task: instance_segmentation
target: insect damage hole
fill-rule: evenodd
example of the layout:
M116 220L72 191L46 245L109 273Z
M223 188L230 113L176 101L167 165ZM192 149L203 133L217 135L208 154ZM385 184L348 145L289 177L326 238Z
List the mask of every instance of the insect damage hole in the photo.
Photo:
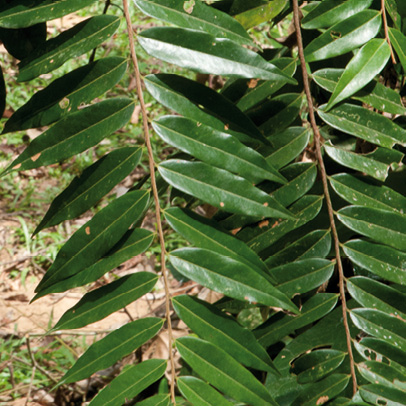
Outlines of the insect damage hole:
M85 228L85 231L87 235L90 235L90 227L89 226Z
M183 7L186 13L191 14L195 5L195 0L187 0L186 2L185 0Z
M34 162L38 160L41 155L41 153L38 153L34 155L31 157L32 162L33 161Z

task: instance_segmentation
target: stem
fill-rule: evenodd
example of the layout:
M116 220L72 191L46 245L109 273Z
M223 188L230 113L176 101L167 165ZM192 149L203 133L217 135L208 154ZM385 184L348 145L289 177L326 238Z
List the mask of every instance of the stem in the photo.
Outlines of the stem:
M308 104L310 121L314 136L317 160L319 164L323 187L333 238L337 265L339 277L339 287L341 300L342 304L343 320L346 336L347 347L349 356L351 373L353 385L353 394L357 393L357 380L355 370L355 365L351 343L351 338L347 314L347 305L345 295L345 289L344 282L345 278L340 253L340 243L336 228L333 209L328 187L328 181L321 150L321 136L315 119L314 108L309 83L309 78L307 72L300 26L300 22L298 0L293 0L293 15L297 39L298 51L301 67L305 92Z
M171 370L171 375L170 390L172 403L176 406L175 397L175 366L173 354L173 334L170 314L171 310L170 308L171 296L169 289L169 285L167 271L165 264L165 242L163 232L161 217L161 212L155 174L155 163L153 155L148 125L148 118L142 90L141 78L135 48L133 32L128 6L127 0L123 0L124 13L126 18L132 63L135 71L137 92L141 108L144 134L148 152L150 173L151 177L151 184L155 203L157 227L161 250L161 269L164 282L165 296L166 317L168 329L169 343L169 359Z
M384 31L386 40L390 48L390 50L392 62L395 66L396 63L396 60L391 43L389 36L387 21L386 15L385 0L381 0L381 11L383 19Z

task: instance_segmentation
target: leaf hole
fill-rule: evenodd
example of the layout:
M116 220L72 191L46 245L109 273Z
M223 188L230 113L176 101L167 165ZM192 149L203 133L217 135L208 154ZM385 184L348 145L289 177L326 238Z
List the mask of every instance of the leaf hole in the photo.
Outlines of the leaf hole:
M377 400L376 404L379 405L383 406L387 406L387 401L383 399L377 399Z
M335 40L341 38L341 34L342 33L331 30L330 32L330 36Z
M186 2L185 0L183 7L186 13L191 14L193 11L195 4L195 0L187 0Z

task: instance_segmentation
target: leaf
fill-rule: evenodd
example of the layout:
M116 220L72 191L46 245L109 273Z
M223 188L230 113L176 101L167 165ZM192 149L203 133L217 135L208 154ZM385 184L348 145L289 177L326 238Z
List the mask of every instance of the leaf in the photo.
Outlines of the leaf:
M151 359L129 367L104 388L97 395L89 404L89 406L114 406L123 404L127 399L131 399L155 382L164 375L167 363L167 360Z
M253 406L262 406L277 405L269 393L259 381L246 369L239 364L236 360L221 349L214 345L197 338L191 337L183 337L176 340L176 346L183 359L205 380L227 395L240 402L248 403Z
M212 89L192 80L177 75L165 74L159 74L157 75L148 75L145 79L145 84L147 89L155 99L167 107L182 115L207 125L223 132L234 135L241 140L241 138L252 142L256 140L267 144L267 140L249 118L237 107L225 97Z
M356 232L371 238L377 241L401 250L406 250L406 218L399 213L361 206L348 206L338 211L337 217L345 225Z
M138 406L169 406L173 403L171 403L170 395L168 394L158 394L140 402L138 402Z
M399 6L399 11L401 10L401 6L397 4L399 0L386 0L385 2L385 6L386 10L390 16L395 27L399 30L401 30L402 18L401 14L397 11Z
M385 39L372 39L365 44L350 61L339 80L327 105L326 110L331 109L334 105L351 96L371 81L378 74L382 71L390 57L390 47Z
M172 186L186 193L203 200L212 205L227 211L242 214L269 217L293 218L292 214L274 199L259 189L254 187L250 182L242 178L232 174L222 169L218 169L201 162L192 162L181 160L168 160L159 165L159 172L164 179Z
M388 388L398 389L404 391L405 387L404 386L406 382L406 375L403 374L398 370L390 366L380 362L376 361L366 361L361 363L357 364L358 371L360 372L361 376L367 380L372 383L376 383L384 385Z
M406 258L406 254L402 252L389 247L362 240L353 240L343 244L343 249L346 255L357 265L387 280L404 285L406 285L406 274L405 270Z
M30 144L9 166L3 173L3 175L13 170L25 170L60 162L65 159L75 155L95 145L104 138L120 128L129 121L134 109L134 101L130 99L118 98L100 102L63 118L42 134L33 140Z
M313 296L304 303L301 309L301 314L295 316L277 313L269 318L266 322L254 330L255 335L260 344L266 348L276 343L289 334L320 319L331 311L335 306L338 300L338 295L330 293L320 293Z
M187 2L174 0L135 0L135 4L146 14L158 19L171 23L180 27L193 29L205 32L219 38L227 38L239 44L253 45L253 42L243 27L237 21L227 14L206 5L200 1L194 1L188 9Z
M79 68L57 79L45 88L39 91L26 103L16 111L6 123L3 132L4 133L39 127L48 125L58 120L65 115L75 112L83 103L88 103L96 97L105 92L115 85L123 75L127 67L127 62L124 58L110 57L98 60L92 63Z
M383 85L383 84L374 80L350 97L353 99L358 100L373 107L378 110L393 114L397 114L406 115L406 108L404 107L399 93L392 89ZM324 69L320 69L312 74L312 79L321 87L331 93L333 92L344 70L345 69L339 69L328 68Z
M19 63L19 74L17 80L20 82L27 81L37 77L41 74L50 72L58 68L68 60L79 56L93 49L113 35L119 26L120 22L120 18L110 15L100 15L88 19L63 32L58 36L49 40L42 46L37 47L30 55Z
M169 258L171 263L178 272L204 286L233 298L252 302L256 302L273 307L279 307L291 311L296 314L298 313L297 309L285 295L280 292L266 279L256 271L245 264L234 259L204 249L196 248L182 248L171 252Z
M53 264L49 269L37 287L35 292L39 292L44 289L81 271L92 265L119 241L129 227L141 217L148 205L149 199L149 193L146 191L138 190L129 192L112 202L100 211L77 231L73 235L60 250Z
M231 135L223 133L201 123L183 117L175 116L165 116L152 123L154 129L163 140L169 144L209 164L235 173L256 183L266 179L286 184L286 180L278 171L268 164L262 156L251 148L245 146L239 141Z
M209 385L203 381L195 377L189 376L182 376L178 378L177 383L179 389L185 398L190 401L193 405L198 406L232 406L233 404L225 399L222 395Z
M379 405L380 404L388 406L400 406L404 405L405 394L401 391L381 385L377 384L371 384L369 385L364 385L360 387L360 393L363 399L368 402Z
M390 211L391 210L402 213L406 212L406 198L392 189L384 185L380 186L369 183L367 177L356 177L349 174L343 173L334 175L330 179L330 183L336 193L345 200L352 204L358 205Z
M154 233L148 230L139 228L135 228L127 231L119 241L106 255L102 257L92 265L68 278L62 280L51 285L47 288L40 290L32 300L33 301L50 293L63 292L76 287L82 286L95 281L111 270L119 266L126 261L146 251L153 241Z
M346 1L340 0L328 0L321 2L308 14L302 19L301 24L302 28L307 29L313 29L328 28L335 24L336 24L347 19L353 15L358 13L363 10L368 8L371 4L373 0L365 0L361 1L357 0L350 0Z
M376 36L380 29L381 25L381 15L379 11L375 10L364 10L343 20L332 26L306 46L304 51L306 62L311 62L330 58L345 54L361 46L369 41Z
M404 351L406 347L406 324L404 320L377 310L371 309L363 309L362 308L351 310L350 315L352 320L357 327L368 334L378 338L383 339L387 342Z
M222 348L236 360L247 367L269 372L280 375L273 365L271 359L263 347L259 344L251 331L240 326L237 321L218 310L215 306L193 297L185 295L181 295L172 299L173 306L177 314L190 329L200 337Z
M398 30L394 28L388 28L389 38L391 42L391 44L396 52L396 53L403 68L403 71L406 72L406 36L401 32Z
M133 321L110 333L102 339L93 343L62 378L59 385L75 382L89 377L94 373L109 367L122 358L134 351L147 341L155 336L162 327L164 320L157 318L150 317Z
M302 384L314 382L329 374L340 366L347 354L345 352L328 349L321 349L309 353L302 356L292 364L292 372L296 374L298 382Z
M209 34L193 30L168 27L155 27L142 32L138 37L140 45L151 55L167 62L189 69L204 73L270 80L283 80L287 83L296 84L296 81L284 73L274 65L266 61L258 54L224 38L216 38Z
M74 306L65 312L53 328L47 333L49 334L58 330L71 329L77 329L102 319L128 305L150 291L154 286L158 280L158 276L149 272L139 272L127 275L113 282L103 286L84 295L80 301Z
M2 68L0 67L0 117L2 117L5 110L6 104L6 96L7 92L5 82Z
M270 272L276 283L277 288L291 298L296 295L306 293L318 287L330 279L334 270L335 263L324 259L305 259L293 262L271 269Z
M44 0L35 7L31 0L14 0L10 2L5 1L0 7L0 27L13 28L20 28L34 25L34 24L55 19L71 13L92 4L95 0Z

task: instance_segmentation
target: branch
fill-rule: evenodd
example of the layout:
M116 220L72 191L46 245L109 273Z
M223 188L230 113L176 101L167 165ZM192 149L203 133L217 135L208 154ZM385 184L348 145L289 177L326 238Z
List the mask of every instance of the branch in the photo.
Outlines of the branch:
M135 52L135 48L133 32L128 6L127 0L123 0L124 13L126 18L132 63L135 71L138 98L140 103L143 121L143 127L145 140L148 152L150 173L151 177L151 183L155 204L158 233L161 249L161 269L164 282L166 310L166 317L168 328L169 344L169 359L172 378L170 384L171 399L173 404L176 405L175 396L175 366L173 354L173 336L170 312L170 305L171 297L169 289L169 285L167 271L165 264L165 242L163 232L161 217L161 212L155 174L155 165L149 132L147 112L143 96L141 80L137 57Z
M383 23L384 27L385 38L390 48L390 50L392 62L395 66L396 63L396 60L391 43L389 36L388 29L386 14L385 4L385 0L381 0L381 11L383 19Z
M351 373L353 384L353 393L357 393L357 380L355 370L355 364L352 351L351 338L348 321L347 310L347 305L345 295L345 288L344 284L345 278L340 253L340 243L336 228L333 209L328 187L328 181L321 150L321 136L315 118L314 107L312 99L303 48L303 44L301 32L300 23L298 0L293 0L293 15L295 26L297 39L298 51L301 67L305 92L308 104L310 121L314 135L317 159L320 169L323 187L334 243L339 279L339 287L341 300L342 304L343 320L346 336L347 348L349 356Z

